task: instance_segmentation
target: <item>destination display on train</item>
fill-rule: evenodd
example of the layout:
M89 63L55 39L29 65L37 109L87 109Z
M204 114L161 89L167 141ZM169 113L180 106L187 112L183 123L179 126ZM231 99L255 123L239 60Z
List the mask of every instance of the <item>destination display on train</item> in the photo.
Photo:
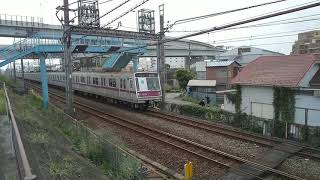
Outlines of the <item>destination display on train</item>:
M157 77L157 74L155 73L137 73L136 72L135 77Z

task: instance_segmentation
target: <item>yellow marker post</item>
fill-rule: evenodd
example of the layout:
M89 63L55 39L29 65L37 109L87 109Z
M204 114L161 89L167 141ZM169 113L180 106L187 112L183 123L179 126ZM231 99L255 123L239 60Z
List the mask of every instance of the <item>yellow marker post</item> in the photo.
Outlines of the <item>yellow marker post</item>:
M193 171L193 167L191 162L187 161L186 162L184 166L185 174L185 180L191 180L192 179Z

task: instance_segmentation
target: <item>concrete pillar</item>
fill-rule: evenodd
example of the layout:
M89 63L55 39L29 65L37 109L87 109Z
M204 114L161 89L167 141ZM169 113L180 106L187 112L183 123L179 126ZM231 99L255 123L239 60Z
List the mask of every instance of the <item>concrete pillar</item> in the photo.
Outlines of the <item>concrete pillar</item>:
M43 56L40 56L40 66L41 76L42 92L43 104L43 106L46 110L48 107L48 89L47 74L46 69L45 56L41 55Z

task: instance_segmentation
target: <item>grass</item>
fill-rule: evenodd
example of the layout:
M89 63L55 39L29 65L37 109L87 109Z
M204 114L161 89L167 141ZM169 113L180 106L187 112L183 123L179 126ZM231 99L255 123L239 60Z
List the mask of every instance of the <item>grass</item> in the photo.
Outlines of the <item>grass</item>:
M31 91L31 95L27 95L27 103L33 107L41 112L41 116L43 116L46 121L63 133L68 140L72 143L73 150L84 157L88 159L94 164L102 169L107 175L112 177L112 179L136 179L138 172L139 167L139 163L135 160L125 155L121 152L115 147L106 141L103 141L104 137L98 137L91 135L83 125L79 124L76 125L72 120L61 112L57 112L52 106L48 110L42 109L42 101L40 97ZM52 162L50 165L51 172L54 176L58 178L63 177L65 172L62 170L63 164L56 162ZM39 143L45 142L46 138L45 134L37 133L32 136L33 140ZM115 144L121 144L119 141Z
M0 91L0 114L6 114L6 103L4 91L2 88Z

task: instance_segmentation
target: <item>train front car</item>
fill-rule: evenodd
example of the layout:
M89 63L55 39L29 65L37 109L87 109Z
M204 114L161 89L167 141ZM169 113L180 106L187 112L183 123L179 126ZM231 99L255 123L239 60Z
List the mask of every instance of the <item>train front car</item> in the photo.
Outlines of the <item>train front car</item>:
M141 108L146 108L151 105L153 105L158 102L160 102L162 94L161 90L160 81L159 77L157 73L151 73L153 72L148 73L144 72L134 73L136 85L136 94L139 102L145 102L143 107Z

